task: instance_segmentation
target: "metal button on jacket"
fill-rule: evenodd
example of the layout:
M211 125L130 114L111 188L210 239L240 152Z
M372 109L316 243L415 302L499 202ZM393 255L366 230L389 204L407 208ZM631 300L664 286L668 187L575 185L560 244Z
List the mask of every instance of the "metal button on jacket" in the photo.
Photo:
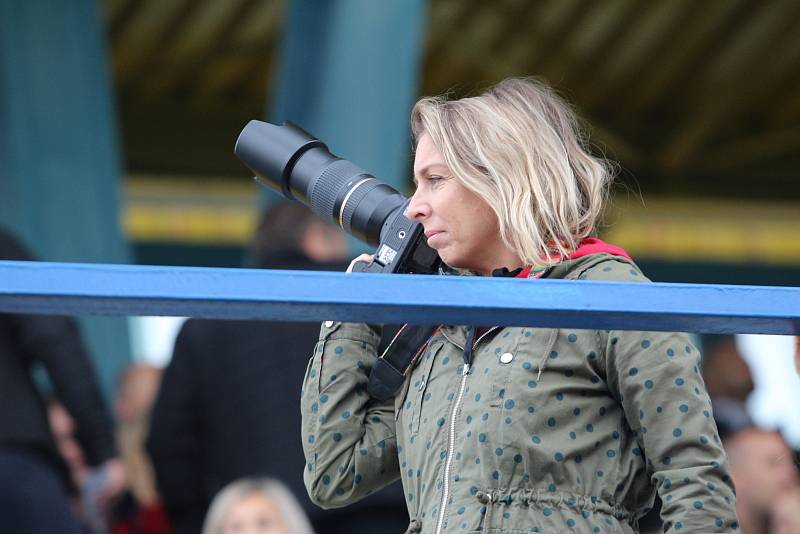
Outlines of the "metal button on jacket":
M500 362L504 364L508 364L509 363L514 359L514 355L510 352L506 352L500 356Z

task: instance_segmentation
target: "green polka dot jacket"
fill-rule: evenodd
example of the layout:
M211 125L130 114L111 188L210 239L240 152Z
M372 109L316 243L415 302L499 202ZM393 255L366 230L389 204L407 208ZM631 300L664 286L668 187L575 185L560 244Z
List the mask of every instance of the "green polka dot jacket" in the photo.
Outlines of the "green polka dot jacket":
M312 500L322 507L343 507L401 477L411 521L408 532L437 533L638 533L637 519L651 508L656 490L663 501L662 515L666 532L730 532L738 530L733 486L699 369L699 352L682 333L577 330L521 327L495 328L476 340L473 364L466 374L462 356L466 336L464 327L445 326L432 336L395 400L380 403L366 393L369 372L375 360L379 334L368 325L325 322L307 371L302 394L303 444L306 458L305 481ZM561 263L546 276L567 279L647 281L634 264L620 257L599 254Z

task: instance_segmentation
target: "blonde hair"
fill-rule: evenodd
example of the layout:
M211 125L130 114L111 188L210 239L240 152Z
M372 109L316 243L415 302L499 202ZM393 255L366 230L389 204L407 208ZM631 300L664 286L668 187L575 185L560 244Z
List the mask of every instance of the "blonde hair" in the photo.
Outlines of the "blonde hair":
M235 481L229 484L218 493L213 500L205 519L202 534L221 534L225 517L236 504L253 495L260 495L275 503L289 532L293 534L313 534L313 530L307 517L297 500L285 485L278 480L267 478L247 478Z
M502 241L528 265L546 265L555 263L575 250L583 239L594 234L613 174L608 163L589 154L575 115L569 105L544 83L532 78L513 78L502 81L479 96L450 101L445 96L421 98L414 107L411 118L412 130L417 142L423 134L428 134L457 180L488 203L497 216Z

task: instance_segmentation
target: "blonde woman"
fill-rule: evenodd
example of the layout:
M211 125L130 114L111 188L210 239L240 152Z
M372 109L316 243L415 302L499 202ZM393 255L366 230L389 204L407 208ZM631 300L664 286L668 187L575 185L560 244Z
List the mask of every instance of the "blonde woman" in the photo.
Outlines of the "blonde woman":
M288 489L280 482L274 479L261 478L239 480L230 484L218 493L211 505L204 524L202 534L313 534L312 528L300 505Z
M325 323L305 380L302 406L307 488L313 500L325 507L344 506L401 477L411 518L408 533L638 532L637 520L651 508L657 490L663 501L662 515L666 532L729 532L738 529L732 484L698 366L699 353L684 334L526 327L492 327L490 316L485 327L440 326L418 351L403 388L393 401L378 402L364 393L381 328L362 324ZM608 164L587 152L571 109L546 85L531 79L509 79L475 97L451 101L444 98L424 98L415 105L411 120L416 142L414 173L415 189L406 216L423 224L427 241L447 265L462 272L483 276L513 276L535 285L537 279L647 281L626 252L593 237L611 178Z

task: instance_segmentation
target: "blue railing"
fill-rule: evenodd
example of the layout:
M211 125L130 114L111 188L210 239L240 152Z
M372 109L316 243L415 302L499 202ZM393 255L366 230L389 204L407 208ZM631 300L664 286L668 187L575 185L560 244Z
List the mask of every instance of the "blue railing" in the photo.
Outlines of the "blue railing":
M0 261L0 312L45 313L80 315L154 315L233 319L254 319L300 321L338 320L383 323L515 325L601 329L679 331L713 333L800 334L800 288L778 287L654 283L650 284L583 281L497 279L403 275L350 274L323 272L143 266Z

